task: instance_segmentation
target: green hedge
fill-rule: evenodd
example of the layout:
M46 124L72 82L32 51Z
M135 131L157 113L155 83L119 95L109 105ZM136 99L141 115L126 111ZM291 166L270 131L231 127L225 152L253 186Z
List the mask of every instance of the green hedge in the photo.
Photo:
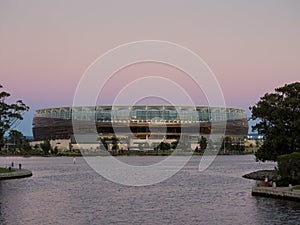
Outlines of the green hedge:
M295 152L287 155L282 155L278 157L278 165L279 175L281 176L281 180L283 180L294 185L296 184L300 184L300 154L299 152Z

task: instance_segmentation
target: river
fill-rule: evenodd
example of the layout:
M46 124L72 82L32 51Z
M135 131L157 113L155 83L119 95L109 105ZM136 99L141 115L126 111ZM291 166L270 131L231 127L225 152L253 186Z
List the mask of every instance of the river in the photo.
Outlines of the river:
M74 165L72 157L0 157L0 166L7 165L13 161L16 165L21 163L23 168L32 170L33 176L28 178L0 181L0 225L31 224L138 224L256 224L300 224L300 202L251 196L251 188L255 185L255 181L242 178L242 175L259 169L274 169L275 163L257 163L252 155L244 155L242 156L217 156L209 168L203 172L198 171L200 156L193 156L186 166L176 174L166 181L153 185L141 187L125 186L107 180L99 175L85 162L84 158L78 157ZM148 156L130 157L130 161L136 161L142 164L149 164L161 158Z

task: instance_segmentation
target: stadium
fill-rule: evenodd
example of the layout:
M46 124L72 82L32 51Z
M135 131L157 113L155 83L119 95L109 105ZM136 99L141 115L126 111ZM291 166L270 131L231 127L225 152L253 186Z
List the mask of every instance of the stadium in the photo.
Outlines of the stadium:
M75 143L79 141L74 139L74 132L78 135L83 135L96 134L99 139L117 137L123 140L131 147L135 146L136 144L148 142L173 141L183 136L191 144L196 143L199 137L218 132L214 130L214 125L226 121L226 126L223 132L225 136L229 136L237 140L242 140L247 136L248 130L248 123L244 109L198 106L145 105L125 106L108 106L94 106L49 108L36 110L33 120L33 134L35 141L52 140L70 140L70 143Z

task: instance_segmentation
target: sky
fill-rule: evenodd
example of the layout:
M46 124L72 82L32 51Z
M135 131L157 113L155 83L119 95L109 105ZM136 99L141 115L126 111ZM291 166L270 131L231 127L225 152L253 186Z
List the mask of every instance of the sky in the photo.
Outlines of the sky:
M248 108L256 103L263 94L285 84L300 80L300 0L239 0L179 1L173 0L159 1L91 1L57 0L48 1L32 0L0 0L0 82L11 95L10 102L20 98L30 107L30 111L24 115L24 119L18 128L26 135L32 135L32 119L36 109L72 105L75 91L83 75L89 66L99 57L117 46L131 42L145 40L161 40L175 43L189 49L201 57L213 72L222 90L226 106L245 109L249 118L251 114ZM127 79L138 79L138 71L143 75L150 75L149 71L175 79L183 87L189 89L189 85L184 84L186 79L181 77L169 66L154 66L149 69L149 65L142 65L135 68L125 68L122 75L118 81L125 84ZM106 103L113 101L111 93L108 91L103 93L102 97ZM198 105L203 101L197 102L197 94L202 95L190 86L190 92Z

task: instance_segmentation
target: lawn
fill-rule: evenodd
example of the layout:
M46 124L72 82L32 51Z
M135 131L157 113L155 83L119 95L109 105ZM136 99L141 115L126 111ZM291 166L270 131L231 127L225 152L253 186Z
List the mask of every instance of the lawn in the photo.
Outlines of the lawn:
M14 172L15 170L16 169L11 169L11 170L4 168L0 168L0 173Z
M296 186L292 188L295 190L300 190L300 186Z

